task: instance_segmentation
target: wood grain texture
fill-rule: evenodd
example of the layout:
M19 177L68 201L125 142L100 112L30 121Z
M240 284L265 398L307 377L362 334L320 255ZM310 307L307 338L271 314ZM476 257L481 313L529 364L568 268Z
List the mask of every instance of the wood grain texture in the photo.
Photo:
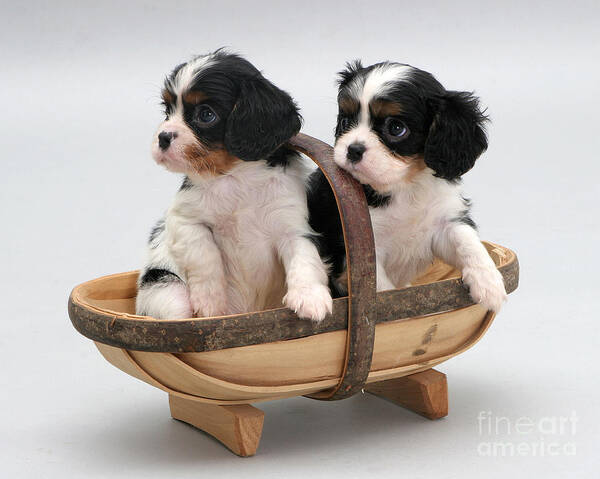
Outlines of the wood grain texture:
M383 381L369 384L365 387L365 391L389 400L415 412L429 419L437 419L448 415L448 395L446 375L433 369L428 370L400 378Z
M243 457L251 456L256 453L261 438L264 420L264 412L248 404L238 405L220 405L206 404L172 395L168 395L171 414L173 418L187 423L213 436L236 454Z
M223 405L253 403L313 393L333 388L339 381L340 365L344 357L345 331L338 331L295 340L225 350L190 354L194 361L182 362L181 355L128 351L96 342L97 346L107 360L121 370L170 394L206 403ZM493 321L494 315L475 305L459 310L412 320L378 324L377 328L373 360L367 383L378 382L405 376L429 369L472 347L485 333ZM330 363L321 366L309 361L301 373L302 362L306 360L304 353ZM327 368L331 368L338 373L326 378ZM203 356L216 360L204 362ZM273 377L270 383L265 379L267 375ZM339 342L339 346L333 347L332 341ZM337 355L329 356L337 350Z
M106 345L102 343L96 342L97 347L107 361L124 372L172 395L197 402L220 405L235 405L261 402L301 395L332 387L336 384L337 380L319 381L295 386L291 388L278 388L265 390L260 388L245 388L233 383L228 383L210 378L186 375L187 381L182 391L176 390L161 382L160 372L145 370L132 356L132 352ZM227 391L227 399L220 398L206 397L211 391L215 382ZM186 392L198 388L201 395L196 395ZM200 384L204 378L210 384L204 385ZM158 353L139 353L153 355Z
M340 378L345 348L346 332L341 330L292 340L208 352L176 354L178 358L199 372L232 383L250 386L289 386L326 379ZM475 305L446 313L400 321L379 323L376 327L373 358L370 371L382 371L422 363L456 351L470 339L478 336L486 313L484 309ZM161 353L140 353L144 355L156 355ZM139 353L131 351L132 356L138 357Z

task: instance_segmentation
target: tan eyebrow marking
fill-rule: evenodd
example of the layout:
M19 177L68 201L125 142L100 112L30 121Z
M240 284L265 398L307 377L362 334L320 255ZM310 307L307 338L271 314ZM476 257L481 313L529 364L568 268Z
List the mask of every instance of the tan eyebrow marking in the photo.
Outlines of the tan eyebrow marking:
M198 91L189 91L183 96L183 100L185 103L192 104L197 104L202 102L208 98L208 97L205 93Z
M168 104L172 104L175 102L175 98L173 97L172 93L167 90L168 89L163 89L161 93L162 98L165 103Z
M370 109L373 116L378 117L385 117L398 115L404 111L401 104L390 101L384 100L373 100L370 104Z
M350 115L356 113L359 111L360 106L359 102L351 98L345 96L338 99L339 107L343 114Z

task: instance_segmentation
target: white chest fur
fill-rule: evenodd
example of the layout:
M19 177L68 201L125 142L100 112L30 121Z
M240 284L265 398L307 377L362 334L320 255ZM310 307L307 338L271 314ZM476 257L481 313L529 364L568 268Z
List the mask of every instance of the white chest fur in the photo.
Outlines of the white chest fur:
M457 218L466 207L460 193L459 186L436 178L431 175L424 176L420 180L401 190L394 192L390 204L384 207L370 208L376 246L378 263L382 267L394 287L405 287L429 266L435 257L433 247L435 239L453 218Z
M262 162L242 162L226 175L209 178L193 178L193 186L179 191L167 215L165 234L164 238L170 254L174 259L179 273L188 283L195 267L200 263L221 263L224 280L226 312L230 314L281 306L285 290L285 270L278 254L281 242L289 235L308 233L306 222L307 212L305 190L305 181L308 170L301 164L290 166L285 169L279 167L269 168ZM216 248L207 248L207 241L213 241ZM207 255L220 256L208 259Z

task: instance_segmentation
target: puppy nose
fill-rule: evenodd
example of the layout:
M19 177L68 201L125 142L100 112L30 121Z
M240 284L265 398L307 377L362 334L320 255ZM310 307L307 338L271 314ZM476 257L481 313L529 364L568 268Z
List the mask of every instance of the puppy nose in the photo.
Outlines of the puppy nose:
M349 145L347 151L347 158L351 163L355 163L359 162L362 158L364 152L365 152L366 148L364 144L355 142Z
M162 131L158 136L159 145L160 149L164 151L168 149L173 139L177 138L177 133L173 132L170 132Z

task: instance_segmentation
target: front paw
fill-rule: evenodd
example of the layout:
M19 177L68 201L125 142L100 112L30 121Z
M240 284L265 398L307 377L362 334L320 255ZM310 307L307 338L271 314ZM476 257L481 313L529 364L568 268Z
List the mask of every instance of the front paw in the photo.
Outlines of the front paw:
M308 318L314 321L320 321L324 319L327 314L332 312L332 298L329 290L326 286L319 284L289 289L283 300L284 304L302 318Z
M499 271L494 267L480 267L478 268L465 268L463 271L463 281L469 288L470 294L474 301L489 310L496 312L500 310L503 303L507 299L503 278Z
M199 292L194 292L191 296L190 300L194 313L194 317L205 317L222 316L227 314L227 305L226 296L223 291L203 291Z

